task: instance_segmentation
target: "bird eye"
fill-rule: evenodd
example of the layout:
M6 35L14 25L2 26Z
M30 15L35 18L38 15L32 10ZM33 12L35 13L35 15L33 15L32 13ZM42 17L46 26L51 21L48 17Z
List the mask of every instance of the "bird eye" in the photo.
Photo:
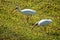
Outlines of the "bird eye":
M14 9L19 9L17 7Z

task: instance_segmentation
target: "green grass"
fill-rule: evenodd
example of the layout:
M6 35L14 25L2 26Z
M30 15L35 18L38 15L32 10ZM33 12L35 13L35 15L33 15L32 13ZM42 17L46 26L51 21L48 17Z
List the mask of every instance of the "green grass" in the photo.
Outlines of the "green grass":
M60 0L0 0L0 40L60 40ZM12 13L11 12L16 6L17 3L20 7L22 9L28 8L33 9L37 11L37 14L32 16L31 18L30 16L30 19L28 23L26 21L26 15L22 15L24 14L17 12L19 11ZM34 28L31 32L31 28L32 28L34 23L42 19L46 19L44 18L48 19L52 19L53 21L53 23L51 25L47 26L46 32L42 31L44 30L44 27L38 27Z

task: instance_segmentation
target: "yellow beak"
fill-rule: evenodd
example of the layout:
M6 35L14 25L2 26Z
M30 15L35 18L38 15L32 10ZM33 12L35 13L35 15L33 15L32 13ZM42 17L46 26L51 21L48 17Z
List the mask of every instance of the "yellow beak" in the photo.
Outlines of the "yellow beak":
M17 8L13 9L11 13L13 13L17 10L15 9Z
M32 26L34 27L30 30L32 30L37 26Z
M36 22L33 26L32 31L37 25L37 24Z

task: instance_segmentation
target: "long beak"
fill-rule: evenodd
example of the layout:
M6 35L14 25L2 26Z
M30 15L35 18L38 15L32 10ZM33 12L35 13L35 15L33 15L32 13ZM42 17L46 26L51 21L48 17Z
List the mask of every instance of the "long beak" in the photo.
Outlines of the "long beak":
M32 31L35 27L34 25L33 28L31 29Z
M16 8L12 10L11 13L14 13L16 10Z
M34 24L32 30L38 25L36 24Z

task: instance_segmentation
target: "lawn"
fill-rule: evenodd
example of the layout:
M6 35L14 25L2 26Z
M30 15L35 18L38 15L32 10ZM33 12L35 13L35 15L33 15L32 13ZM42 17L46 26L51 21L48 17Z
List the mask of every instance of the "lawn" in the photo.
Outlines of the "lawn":
M0 0L0 40L60 40L60 0ZM21 13L16 10L16 11L12 13L12 10L15 9L15 8L17 4L19 5L21 9L31 9L36 10L37 13L35 15L31 16L29 20L28 19L28 24L26 20L26 15L25 15ZM43 26L34 28L31 32L31 28L33 27L33 24L42 19L51 19L54 21L49 25L47 27L46 32L42 31L44 30L44 27Z

